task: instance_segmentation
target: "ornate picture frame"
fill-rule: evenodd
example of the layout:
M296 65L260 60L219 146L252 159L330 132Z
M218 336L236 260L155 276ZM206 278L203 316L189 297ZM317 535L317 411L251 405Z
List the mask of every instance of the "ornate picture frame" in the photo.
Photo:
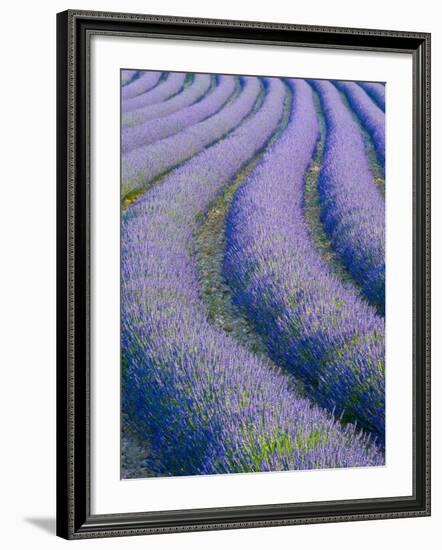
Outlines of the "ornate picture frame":
M224 529L426 516L430 514L430 35L426 33L325 27L191 18L68 10L57 15L57 405L57 535L67 539L74 539ZM129 511L123 509L116 513L94 513L91 505L92 479L91 414L94 396L91 391L93 335L91 331L91 302L93 291L91 283L91 230L94 214L91 197L94 182L91 173L91 76L92 64L91 41L94 36L123 37L131 39L158 38L167 41L193 41L199 43L249 44L254 47L267 46L353 52L372 52L412 56L412 218L409 222L412 235L412 360L412 472L412 494L371 498L335 499L242 505Z

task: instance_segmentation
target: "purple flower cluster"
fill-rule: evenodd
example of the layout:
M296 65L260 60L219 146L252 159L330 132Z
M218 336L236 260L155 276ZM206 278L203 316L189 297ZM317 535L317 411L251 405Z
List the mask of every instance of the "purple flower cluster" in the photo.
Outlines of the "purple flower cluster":
M350 105L363 125L367 130L371 137L379 162L385 167L385 114L372 100L365 90L354 82L336 81L335 84L345 95Z
M123 102L127 101L150 90L156 86L159 82L162 76L162 72L152 71L140 72L138 78L134 79L134 81L127 85L123 87L121 91L121 95Z
M203 120L216 113L229 99L235 91L237 81L235 77L229 76L221 76L217 78L218 84L206 95L200 100L187 107L173 113L167 116L156 117L132 128L123 128L122 133L122 152L126 153L138 147L145 146L175 134L186 128L191 126Z
M153 88L132 98L128 99L123 98L122 104L123 120L123 126L126 126L125 118L129 116L131 111L155 104L160 104L181 91L182 91L186 78L186 73L169 73L168 77L162 80Z
M349 271L361 287L363 294L383 315L385 307L385 203L374 182L370 170L361 131L341 99L338 91L331 82L317 80L311 83L319 95L327 126L327 131L323 161L318 183L321 206L321 218L334 248Z
M281 138L266 152L262 161L250 175L234 196L226 224L226 249L224 261L224 275L233 292L235 303L242 308L264 338L270 355L276 362L304 381L307 394L320 405L351 421L355 421L384 442L384 323L373 308L361 300L354 288L347 288L331 273L313 245L304 216L304 175L310 163L319 134L311 87L304 80L290 80L294 96L290 120Z
M287 376L270 368L209 322L205 307L199 296L198 274L193 253L193 241L198 215L203 214L220 191L256 152L266 144L282 117L286 88L279 79L268 79L268 91L261 107L227 136L176 169L125 212L122 222L122 345L124 361L123 406L134 428L148 440L156 460L149 467L161 475L178 475L376 465L382 464L384 459L380 451L350 424L343 428L328 414L296 395ZM255 96L253 87L249 86L244 92Z
M212 83L212 77L207 74L199 74L194 76L191 84L184 89L167 100L157 104L149 104L141 108L133 110L124 114L122 124L124 128L133 127L141 124L152 119L169 115L180 109L184 108L201 99L207 92L210 88Z
M357 82L367 93L384 112L385 110L385 85L380 83L362 82Z
M262 89L260 81L257 77L245 77L241 93L235 100L213 116L185 129L177 134L147 146L140 147L124 155L122 161L122 196L133 190L140 189L155 178L173 168L201 151L206 147L225 136L240 124L243 118L250 114Z

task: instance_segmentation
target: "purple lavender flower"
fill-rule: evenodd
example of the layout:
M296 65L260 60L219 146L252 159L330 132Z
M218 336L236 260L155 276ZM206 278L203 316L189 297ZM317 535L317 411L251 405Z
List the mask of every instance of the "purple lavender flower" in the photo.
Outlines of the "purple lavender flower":
M330 82L317 80L310 82L319 94L327 126L327 131L323 161L318 183L321 206L321 216L326 231L331 239L332 245L351 274L360 285L365 296L383 314L385 306L385 203L374 182L370 171L362 135L360 129L341 99L338 91Z
M286 88L279 79L268 79L269 90L260 109L245 120L230 134L176 169L125 212L122 222L122 345L124 361L123 406L135 429L148 440L156 460L151 469L162 475L175 475L377 465L384 463L380 451L351 425L343 428L328 414L296 395L287 376L270 368L209 322L206 309L199 295L198 274L193 253L193 237L197 224L196 218L205 212L214 198L254 154L266 144L282 117Z
M131 70L125 69L121 71L121 85L124 86L128 84L138 75L138 71L136 70Z
M140 147L124 155L122 161L122 196L133 190L141 188L157 177L192 157L214 142L220 139L239 125L244 117L250 113L254 106L261 91L260 79L254 77L245 77L244 86L238 97L213 116L199 123L187 128L175 135L150 145Z
M224 276L233 290L235 303L243 308L264 338L271 357L279 364L304 381L307 394L320 405L362 426L384 442L384 323L373 308L361 300L355 290L346 287L331 273L313 245L305 219L303 207L304 175L310 163L319 135L318 124L311 89L304 80L289 80L294 96L289 124L280 138L265 154L263 159L234 196L226 224L226 250L224 262Z
M344 93L348 100L350 105L358 117L362 124L368 131L372 140L379 161L384 167L385 163L385 114L372 100L365 90L353 82L337 81L334 84Z
M358 82L359 86L361 86L379 107L385 112L385 85L380 83L364 82Z
M235 85L237 81L233 76L220 76L218 79L218 84L206 95L200 100L186 107L167 116L156 117L132 128L123 128L122 133L122 152L125 153L142 146L148 145L177 133L215 114L229 99L235 91Z
M121 95L123 102L135 97L146 92L155 87L158 83L162 75L162 72L152 71L140 71L138 77L132 82L126 86L123 87L121 91Z
M131 111L124 114L122 124L124 128L133 127L155 118L158 118L169 115L180 109L184 108L201 99L207 92L210 88L212 80L211 76L207 74L193 75L193 79L191 84L169 99L158 104L150 104L140 108Z
M123 98L122 105L122 112L123 117L122 122L123 127L127 125L126 119L128 118L130 123L131 111L137 110L155 104L160 104L181 91L182 91L186 77L186 73L170 73L168 77L158 83L158 85L151 89L130 99Z

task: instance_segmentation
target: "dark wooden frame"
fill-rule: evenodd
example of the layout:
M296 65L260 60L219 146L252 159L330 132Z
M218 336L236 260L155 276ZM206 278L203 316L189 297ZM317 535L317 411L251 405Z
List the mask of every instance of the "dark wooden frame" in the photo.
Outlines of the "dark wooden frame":
M57 535L72 539L201 530L223 529L422 516L430 515L430 34L422 33L308 26L268 23L196 19L147 15L104 13L69 10L57 15L57 343ZM250 506L102 515L90 515L89 428L90 411L89 394L89 306L89 128L89 41L93 34L152 36L169 38L347 49L410 53L413 57L413 255L414 387L413 496L345 501Z

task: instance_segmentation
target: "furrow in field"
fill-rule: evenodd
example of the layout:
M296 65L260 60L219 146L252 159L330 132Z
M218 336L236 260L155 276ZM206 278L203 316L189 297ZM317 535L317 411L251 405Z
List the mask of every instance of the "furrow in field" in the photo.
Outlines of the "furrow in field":
M211 87L212 83L212 77L207 74L202 74L198 75L194 75L192 82L179 93L161 103L151 104L141 108L124 113L122 121L123 128L127 129L131 129L149 121L170 115L181 109L189 106L198 101L207 94Z
M209 208L206 215L202 217L195 234L195 254L198 267L201 298L206 306L209 318L212 323L229 334L263 361L270 362L262 337L255 331L252 323L233 303L231 290L224 280L222 270L225 246L225 222L232 198L239 187L260 161L266 149L272 145L281 135L287 125L291 107L292 94L287 86L287 94L284 105L284 112L278 127L263 148L257 151L253 157L241 170L229 185L227 185Z
M183 90L184 84L186 80L186 73L170 73L167 78L158 83L158 85L141 94L129 99L123 99L122 104L122 126L125 127L127 123L126 119L131 116L131 112L149 106L160 104Z
M140 71L138 77L132 82L126 86L123 87L121 91L121 96L123 103L129 100L154 88L160 81L164 73L157 71Z
M345 287L331 272L314 247L304 216L304 175L311 161L319 134L317 119L311 89L305 81L290 80L294 95L294 103L289 124L282 137L266 153L263 160L236 193L227 218L224 275L233 292L235 304L247 314L263 337L271 358L303 381L306 394L321 406L352 422L356 422L384 444L384 322L377 315L375 309L363 302L352 288Z
M238 97L213 116L185 129L179 133L150 145L140 147L124 155L122 159L122 197L135 190L141 189L154 179L189 159L223 137L236 128L253 109L262 92L261 82L258 78L246 76L243 88Z
M327 414L294 394L287 377L274 372L209 322L205 305L201 301L193 238L198 222L216 196L267 141L282 118L285 88L281 81L273 79L267 83L269 90L260 109L228 136L172 172L168 177L125 212L122 223L122 348L126 365L123 381L123 407L137 433L148 440L156 461L150 468L164 475L181 475L382 464L384 459L378 450L350 425L343 429Z
M166 116L150 120L133 128L124 128L122 131L122 152L126 153L139 147L148 145L165 138L176 134L184 129L205 119L219 111L233 95L235 93L237 80L231 76L221 76L217 85L212 88L202 99L185 108Z
M152 454L148 441L140 437L138 433L132 429L129 421L123 412L121 426L121 477L124 479L131 479L159 476L150 465L155 459Z
M373 100L384 112L385 110L385 85L380 83L364 82L358 82L359 86L363 88Z
M385 168L385 113L377 106L364 89L354 82L338 81L334 81L335 86L344 93L353 111L355 112L361 123L366 129L371 137L376 154L381 165Z
M319 95L327 127L327 132L323 162L318 181L318 187L321 206L321 219L335 251L361 288L363 293L371 304L376 306L380 314L384 315L385 305L385 202L375 185L369 166L362 135L357 124L341 99L338 90L330 82L317 80L310 82Z

